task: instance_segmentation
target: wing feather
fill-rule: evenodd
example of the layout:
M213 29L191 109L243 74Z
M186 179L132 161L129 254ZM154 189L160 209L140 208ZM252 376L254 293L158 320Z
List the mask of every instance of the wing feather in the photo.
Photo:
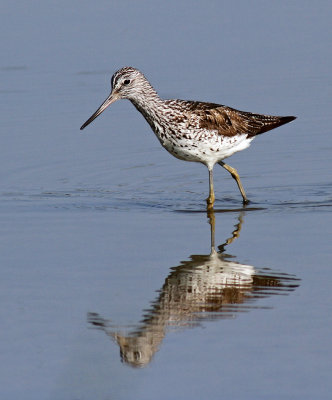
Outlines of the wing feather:
M233 108L213 103L189 101L182 101L183 111L189 117L188 113L191 115L189 119L198 121L198 126L202 129L212 130L217 131L219 135L230 137L241 134L247 134L248 137L252 137L270 130L289 122L295 119L297 117L289 116L275 116L258 114L237 110Z

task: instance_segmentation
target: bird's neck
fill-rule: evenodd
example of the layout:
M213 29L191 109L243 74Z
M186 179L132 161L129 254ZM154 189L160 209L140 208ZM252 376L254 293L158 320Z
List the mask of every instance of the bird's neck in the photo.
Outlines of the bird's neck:
M159 97L159 96L152 86L148 82L142 89L139 93L135 94L135 98L130 98L130 100L137 109L147 120L150 124L151 119L159 119L163 106L164 100Z

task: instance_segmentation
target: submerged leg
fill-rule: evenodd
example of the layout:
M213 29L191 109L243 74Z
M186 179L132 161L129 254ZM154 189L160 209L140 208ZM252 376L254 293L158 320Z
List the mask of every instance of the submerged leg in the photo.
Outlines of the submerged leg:
M232 167L221 161L218 163L229 172L236 181L239 189L241 193L243 200L243 204L248 204L249 202L249 201L246 196L244 189L241 182L240 178L236 169Z
M208 209L207 212L208 221L210 225L210 235L211 251L211 255L214 251L215 253L215 214L213 209Z
M215 200L214 188L213 181L213 169L209 170L209 197L206 199L207 203L207 209L212 211Z

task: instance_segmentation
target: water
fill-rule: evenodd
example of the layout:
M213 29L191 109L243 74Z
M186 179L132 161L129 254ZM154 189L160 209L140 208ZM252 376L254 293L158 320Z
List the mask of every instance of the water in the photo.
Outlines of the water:
M195 4L172 2L119 3L57 2L12 3L5 0L1 7L1 25L3 32L0 91L2 131L0 181L1 332L0 337L1 371L1 399L194 399L231 397L235 399L328 399L332 388L330 377L332 363L331 334L331 162L330 107L332 87L330 46L332 6L322 1L318 7L310 2L249 2ZM124 64L141 68L162 96L212 101L254 112L299 116L294 122L257 138L249 149L230 158L228 163L238 169L251 204L244 210L235 182L221 167L215 167L216 213L208 216L205 211L209 174L204 166L182 162L172 157L161 148L147 124L128 101L116 102L81 134L79 127L101 103L110 91L109 81L112 73Z

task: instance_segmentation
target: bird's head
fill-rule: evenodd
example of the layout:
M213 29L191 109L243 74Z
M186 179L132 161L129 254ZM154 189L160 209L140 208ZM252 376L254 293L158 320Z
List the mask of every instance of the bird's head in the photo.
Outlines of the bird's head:
M134 100L139 97L143 95L146 89L150 89L151 86L146 79L142 73L138 70L132 67L123 67L113 74L111 81L111 93L103 103L93 115L81 126L81 130L85 128L88 125L96 118L110 105L119 99L125 99Z

